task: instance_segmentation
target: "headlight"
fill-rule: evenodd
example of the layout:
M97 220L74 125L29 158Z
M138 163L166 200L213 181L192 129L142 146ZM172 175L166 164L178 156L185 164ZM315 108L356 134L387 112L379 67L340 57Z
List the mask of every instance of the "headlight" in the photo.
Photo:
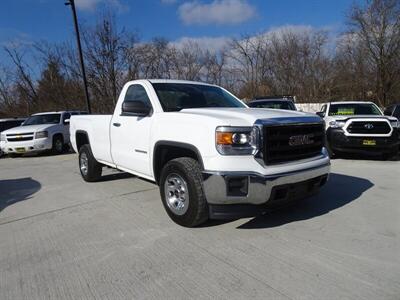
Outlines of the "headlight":
M345 123L345 121L330 121L329 124L330 127L333 128L340 128L344 127Z
M6 140L5 135L6 134L0 134L0 141L5 141Z
M392 121L390 122L392 127L395 128L400 128L400 121Z
M259 133L259 129L256 127L237 127L221 126L216 129L216 147L218 152L223 155L251 155L256 153L258 149Z
M39 131L41 132L36 132L35 137L35 139L46 138L48 137L48 132L46 131Z

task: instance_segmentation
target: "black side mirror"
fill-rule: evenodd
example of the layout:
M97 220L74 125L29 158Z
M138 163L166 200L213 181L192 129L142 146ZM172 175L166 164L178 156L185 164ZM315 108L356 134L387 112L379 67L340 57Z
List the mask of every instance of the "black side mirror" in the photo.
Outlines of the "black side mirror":
M316 115L321 116L319 117L324 118L325 114L324 112L316 112Z
M141 101L127 101L122 103L122 113L127 115L138 116L144 117L149 115L151 111L151 107L150 107L146 105Z

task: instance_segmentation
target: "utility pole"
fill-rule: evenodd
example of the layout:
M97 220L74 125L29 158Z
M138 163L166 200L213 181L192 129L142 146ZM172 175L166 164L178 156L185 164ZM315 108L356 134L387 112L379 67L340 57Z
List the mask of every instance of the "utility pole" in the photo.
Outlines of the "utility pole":
M83 57L79 30L76 11L75 5L75 1L73 0L68 0L65 4L66 6L70 5L71 7L73 16L74 24L76 35L78 50L80 62L82 74L86 99L86 107L89 114L91 113L91 108L87 82L85 69Z

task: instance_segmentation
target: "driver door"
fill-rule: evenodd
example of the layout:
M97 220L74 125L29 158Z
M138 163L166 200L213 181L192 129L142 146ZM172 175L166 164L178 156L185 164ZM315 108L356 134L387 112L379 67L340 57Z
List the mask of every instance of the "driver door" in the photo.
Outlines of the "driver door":
M148 116L141 117L122 113L122 105L120 105L115 112L113 117L110 131L111 135L111 152L114 162L118 168L127 170L140 175L151 176L149 151L150 131L153 119L153 115L152 111ZM129 86L125 95L124 102L133 101L141 101L147 106L152 107L146 87L140 84L134 84Z

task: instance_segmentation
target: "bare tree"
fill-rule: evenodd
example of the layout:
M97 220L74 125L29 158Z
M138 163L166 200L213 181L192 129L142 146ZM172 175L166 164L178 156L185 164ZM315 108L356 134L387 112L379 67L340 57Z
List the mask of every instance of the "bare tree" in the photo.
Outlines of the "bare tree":
M33 106L37 104L38 98L36 91L35 84L31 74L31 70L28 65L24 62L23 57L23 50L22 50L16 46L7 46L3 48L8 55L14 65L16 69L16 73L15 79L16 89L20 97L25 101L26 105L26 113L29 114Z
M110 13L105 13L102 19L98 22L94 28L87 28L84 32L83 36L84 44L84 52L86 60L88 79L93 100L99 104L93 106L101 112L110 112L114 107L125 79L125 75L127 71L127 63L126 50L128 47L128 37L123 30L119 31L114 16Z
M378 102L382 106L389 104L390 97L393 93L396 84L398 89L399 73L399 66L398 64L400 52L400 0L367 0L365 5L354 5L351 10L349 16L350 33L353 33L367 50L367 54L366 58L372 65L376 75L375 83L376 85L375 90Z

